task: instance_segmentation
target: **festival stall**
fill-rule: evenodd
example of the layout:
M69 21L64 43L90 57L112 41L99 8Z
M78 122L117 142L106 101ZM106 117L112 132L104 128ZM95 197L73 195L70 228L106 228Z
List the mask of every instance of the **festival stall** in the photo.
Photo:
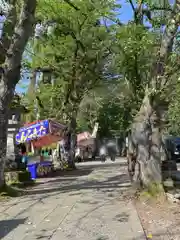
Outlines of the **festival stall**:
M77 146L79 147L83 147L90 146L94 144L94 139L96 138L93 138L91 134L88 132L85 132L77 134Z
M77 134L77 149L79 149L79 151L77 155L79 155L81 159L86 159L92 156L95 150L95 144L98 128L98 123L96 123L93 130L92 134L88 132L85 132Z
M32 179L35 179L36 177L45 176L52 172L53 165L52 162L52 158L48 152L42 149L46 148L47 149L55 143L56 143L63 139L66 128L66 126L54 121L48 119L46 120L41 120L27 124L26 124L21 128L20 128L18 133L16 135L16 144L24 144L26 147L29 160L27 166L29 171L30 171ZM51 154L52 156L52 152L51 150Z

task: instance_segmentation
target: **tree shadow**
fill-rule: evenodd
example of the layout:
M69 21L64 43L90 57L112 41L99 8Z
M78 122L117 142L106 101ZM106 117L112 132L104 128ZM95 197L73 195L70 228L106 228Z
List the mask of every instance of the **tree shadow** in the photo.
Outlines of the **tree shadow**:
M77 177L90 175L89 174L94 170L90 168L91 169L84 169L84 168L82 169L80 168L75 170L69 171L64 171L60 170L56 171L52 174L52 177L62 177L60 176L65 177L70 177L68 176L72 177L71 176Z
M31 207L39 202L43 204L47 204L44 200L48 198L53 196L59 198L59 193L67 193L71 196L76 195L81 195L84 190L98 191L101 193L103 193L105 198L107 197L109 201L110 200L114 199L115 196L114 193L118 193L118 196L120 196L119 192L121 192L131 187L131 185L128 174L121 173L121 168L119 173L114 173L117 175L104 179L98 179L84 178L74 182L72 182L82 176L87 176L97 167L90 166L86 166L86 169L82 168L82 169L75 170L75 176L73 172L67 172L66 178L70 178L66 180L64 176L63 177L59 176L58 178L53 179L49 179L48 187L41 185L37 189L33 187L34 188L28 189L25 193L27 198L23 199L23 201L33 201L28 208L24 209L17 214L16 218L19 218L21 214L28 211ZM84 204L98 205L98 201L102 202L102 194L100 198L89 201L84 201ZM126 216L121 216L119 221L125 221ZM65 179L63 187L62 184L62 179ZM107 168L101 167L102 170ZM1 228L1 221L0 223L0 230ZM112 169L109 171L113 171ZM116 167L117 166L113 164Z
M78 168L89 169L94 168L92 169L97 168L95 169L104 168L108 168L110 166L118 166L120 167L127 166L127 161L125 160L122 162L110 162L112 161L105 162L97 161L91 162L89 163L91 164L87 165L83 163L76 164L76 165Z
M101 163L97 164L83 165L83 163L80 164L82 165L78 165L76 170L68 171L57 170L57 171L53 173L50 177L42 178L40 178L41 180L46 179L44 182L39 181L39 183L37 179L36 186L49 182L49 183L52 182L67 181L73 181L77 180L78 177L84 177L90 175L95 169L99 169L99 167L102 171L109 168L109 166L112 166L112 165L111 161L110 163L105 163L107 164ZM114 163L113 166L118 166L119 167L123 166L127 166L127 163L125 162L121 163L117 162L119 163ZM52 178L55 178L53 181Z
M26 219L14 219L10 220L0 220L0 239L2 239L12 231L20 225L25 223Z
M48 184L51 183L66 182L70 182L75 181L80 177L87 176L92 173L93 169L75 169L77 170L67 171L63 171L61 170L57 171L50 176L52 177L41 178L37 179L36 183L35 184L36 187L40 185Z
M87 180L73 184L72 183L70 178L68 183L68 181L63 184L65 185L61 185L61 178L49 181L49 183L48 181L49 187L45 188L38 188L40 189L33 188L27 191L28 196L29 195L40 194L57 192L62 193L73 193L73 191L82 190L94 190L106 192L113 189L116 190L127 188L129 188L131 185L128 174L119 174L117 175L109 178L103 181L97 179Z

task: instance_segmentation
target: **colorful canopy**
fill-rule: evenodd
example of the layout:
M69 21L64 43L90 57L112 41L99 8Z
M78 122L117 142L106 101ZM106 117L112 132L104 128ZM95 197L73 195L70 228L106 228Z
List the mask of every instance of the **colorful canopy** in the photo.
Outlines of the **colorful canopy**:
M16 135L16 143L18 144L30 141L32 141L34 146L39 147L51 144L60 140L64 137L64 133L66 128L66 126L54 121L50 120L40 120L42 121L38 121L31 123L27 124L23 127L19 129L19 131Z
M83 147L90 146L94 145L95 138L93 137L92 136L89 132L82 132L84 133L79 133L77 136L77 146L79 147Z

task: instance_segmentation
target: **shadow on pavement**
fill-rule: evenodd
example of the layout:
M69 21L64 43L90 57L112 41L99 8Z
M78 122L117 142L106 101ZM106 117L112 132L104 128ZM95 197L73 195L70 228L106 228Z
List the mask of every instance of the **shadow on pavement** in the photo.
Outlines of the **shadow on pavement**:
M76 170L66 171L58 170L51 175L50 177L44 178L39 178L36 183L36 186L40 184L43 184L48 182L69 181L74 181L79 177L84 177L90 175L94 170L99 169L104 170L109 168L109 166L113 166L111 162L106 163L102 163L102 165L100 161L97 165L96 162L93 162L93 164L87 165L83 163L77 164L77 168ZM116 161L113 165L114 166L122 167L123 166L127 166L127 163L116 163ZM54 177L54 181L52 180Z
M91 190L104 191L108 192L111 188L117 190L126 188L131 186L128 175L126 174L120 174L109 178L104 181L97 179L92 179L91 181L91 177L88 181L87 179L83 181L77 182L73 184L70 178L68 183L67 180L62 186L61 182L62 182L61 178L48 181L48 185L47 185L43 188L33 188L27 191L27 194L30 195L36 194L53 193L53 192L66 193L68 192L72 194L73 191L84 190Z
M57 176L62 177L60 176L66 177L70 177L72 176L77 177L89 175L93 170L94 169L84 169L84 168L82 169L80 168L75 170L69 171L65 171L59 170L55 172L54 172L52 177L59 177Z
M86 163L80 163L75 165L79 168L88 169L92 169L93 167L93 171L95 167L96 169L103 168L108 168L110 166L116 166L120 167L127 166L127 161L119 162L118 161L116 162L117 161L113 162L109 161L104 163L102 162L89 162L89 165L86 165Z
M26 220L27 219L14 219L12 220L0 220L0 239L4 238L7 235L16 228L18 227L18 225L24 224Z

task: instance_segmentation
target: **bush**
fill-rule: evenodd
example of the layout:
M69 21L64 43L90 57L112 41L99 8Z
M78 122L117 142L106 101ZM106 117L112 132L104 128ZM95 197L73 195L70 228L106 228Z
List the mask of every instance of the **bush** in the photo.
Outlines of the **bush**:
M33 181L31 180L31 176L29 172L27 171L8 171L10 172L5 172L5 181L7 185L15 185L19 186L20 184L23 185L21 184L27 185L31 184Z
M19 172L18 177L18 181L21 182L30 182L31 180L31 176L30 172L26 171L22 172Z

